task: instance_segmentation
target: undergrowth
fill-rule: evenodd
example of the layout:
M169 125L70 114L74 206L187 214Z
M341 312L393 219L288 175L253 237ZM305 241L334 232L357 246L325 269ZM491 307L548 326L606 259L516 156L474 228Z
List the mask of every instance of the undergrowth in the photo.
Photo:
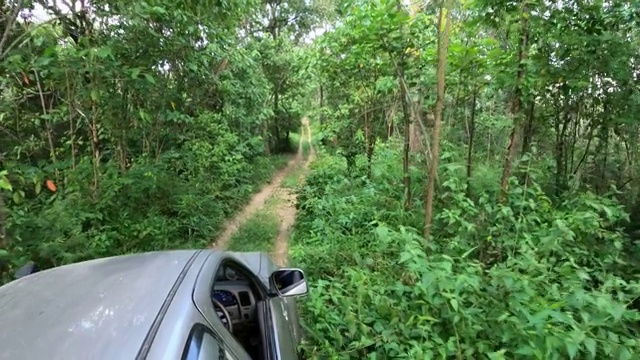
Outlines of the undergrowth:
M414 210L402 210L401 166L396 144L380 145L374 158L371 178L366 178L366 170L347 174L344 158L324 154L315 162L303 188L299 192L299 211L290 250L293 264L305 268L311 288L308 299L302 301L302 317L306 330L305 350L311 359L630 359L640 356L638 312L633 304L640 290L637 280L625 274L624 237L615 225L627 216L616 202L587 193L577 194L565 203L553 204L536 183L536 172L531 168L529 186L512 188L507 205L496 205L488 191L472 198L465 195L466 183L455 165L443 165L432 241L426 242L422 236L421 192L417 191ZM366 160L359 159L359 169L366 167Z
M7 227L13 241L5 254L9 262L0 267L0 283L10 280L15 269L31 259L45 268L101 257L148 251L182 248L206 248L219 232L225 219L235 214L262 185L271 179L275 172L286 165L289 156L279 155L265 158L261 145L256 139L242 140L225 125L215 122L210 113L193 119L193 127L200 127L198 135L185 138L181 149L170 151L157 159L137 158L133 166L123 173L114 162L105 164L100 184L99 201L94 200L95 196L86 182L92 169L89 163L82 163L75 169L66 171L66 184L60 184L56 193L26 193L28 200L15 204L9 209ZM12 170L21 182L14 182L15 186L32 187L25 179L43 176L30 166Z
M273 243L278 234L280 223L276 210L279 202L272 198L267 200L264 207L245 222L231 238L227 248L229 251L248 252L260 251L269 253L272 251Z
M282 182L282 187L287 188L293 189L297 187L299 185L300 179L301 176L304 170L303 166L304 165L300 164L297 166L289 173L285 177Z

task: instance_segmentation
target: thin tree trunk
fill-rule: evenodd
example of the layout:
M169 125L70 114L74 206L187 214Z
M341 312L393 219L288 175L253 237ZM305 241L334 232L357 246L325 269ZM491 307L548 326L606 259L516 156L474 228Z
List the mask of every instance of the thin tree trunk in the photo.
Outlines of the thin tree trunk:
M0 249L7 248L8 244L8 241L6 233L6 228L7 220L6 209L3 196L5 195L1 192L0 194Z
M48 142L50 154L50 158L53 163L57 161L55 152L55 148L53 138L53 131L51 125L50 120L47 115L48 115L46 103L44 97L42 85L37 71L34 71L36 82L41 103L42 112L45 117L44 121L47 135Z
M403 180L405 191L405 198L404 205L405 209L409 209L412 203L411 184L411 179L409 171L410 141L410 115L406 89L403 85L404 79L404 62L400 60L400 64L397 67L398 82L400 89L400 99L402 107L404 137L403 158Z
M507 148L507 155L504 162L503 171L501 178L501 189L499 197L499 202L506 200L508 188L508 183L511 173L513 164L516 158L519 139L520 126L521 90L521 84L524 78L525 72L525 61L527 54L528 37L529 37L527 26L526 6L523 2L523 9L521 15L521 25L520 44L518 58L518 68L515 88L513 98L511 105L511 114L513 118L513 127L509 139L509 144Z
M279 150L280 141L279 114L279 90L276 84L274 87L274 113L273 126L272 130L274 131L273 136L274 137L273 142L269 144L277 153Z
M574 176L577 175L582 165L585 161L590 151L591 146L593 137L594 130L596 126L592 124L591 123L587 137L587 144L586 144L584 153L575 167L572 173Z
M527 116L526 123L523 136L522 153L528 153L531 149L531 142L533 138L533 133L535 117L535 101L532 100L529 105Z
M100 160L101 156L100 151L100 146L98 132L97 116L96 111L97 113L95 102L92 101L92 106L91 118L89 119L89 123L91 143L92 153L93 175L93 185L92 183L93 200L97 202L97 192L99 184L100 168Z
M572 128L570 146L569 163L568 167L567 174L571 174L574 168L575 163L575 159L576 145L578 141L578 129L580 128L581 110L581 98L577 101L576 108L575 117L572 122Z
M8 12L6 14L3 19L5 22L0 35L0 60L4 58L5 54L9 51L10 46L8 47L6 46L9 39L10 34L14 27L16 21L20 12L24 6L24 1L21 1L15 4L13 8L7 7ZM4 0L0 9L6 6Z
M320 97L319 101L320 115L319 120L320 118L320 125L323 125L324 123L324 109L323 111L324 103L324 98L323 87L321 83L320 88Z
M450 29L451 25L451 6L452 0L448 0L445 6L441 6L439 13L437 33L437 51L438 55L437 68L437 98L435 107L434 122L434 127L432 133L432 156L430 165L425 206L425 219L424 236L427 241L430 237L433 214L433 202L435 190L435 180L437 173L439 158L440 132L442 124L442 116L444 104L445 79L447 56ZM444 31L441 29L444 21Z
M607 174L609 146L609 140L610 136L609 134L610 130L606 120L602 126L601 131L601 146L602 162L600 172L600 178L598 182L598 193L602 194L607 191L608 185L608 178Z
M73 101L74 101L73 95L70 84L69 77L69 72L67 69L66 74L66 84L68 96L68 110L69 128L69 132L71 152L71 156L72 164L71 162L72 169L76 169L76 137L74 123L74 117L73 115L75 110Z
M564 147L562 135L562 131L560 127L560 111L556 109L556 114L554 124L554 131L556 135L555 154L556 169L555 178L555 193L558 198L564 190L563 181L564 177L562 171L564 167L563 163L564 157L564 152L563 154Z
M373 150L375 138L372 134L371 123L371 115L374 115L369 110L365 110L364 121L365 135L366 149L366 153L368 165L367 164L368 169L367 174L370 179L372 175L372 162Z
M270 156L271 154L269 142L268 122L265 122L264 129L263 134L264 132L264 152L266 156Z
M478 90L474 89L472 101L471 114L469 123L468 128L469 139L468 140L468 146L466 170L467 184L467 196L470 197L471 195L471 188L472 166L473 144L474 139L475 127L475 119L477 96L477 91Z

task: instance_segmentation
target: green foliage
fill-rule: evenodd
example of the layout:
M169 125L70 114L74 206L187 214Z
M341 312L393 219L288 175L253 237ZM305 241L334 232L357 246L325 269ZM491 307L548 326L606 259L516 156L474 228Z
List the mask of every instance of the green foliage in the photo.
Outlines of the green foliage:
M291 252L296 263L307 270L313 287L308 301L303 305L308 337L305 349L314 358L349 358L566 359L634 358L640 355L638 339L638 242L626 235L637 231L640 214L637 204L638 152L638 122L628 115L637 111L637 88L634 84L638 51L637 0L617 3L583 2L559 5L541 1L452 1L445 87L442 138L432 139L437 47L434 42L440 4L391 1L349 1L341 3L338 20L315 44L310 61L317 79L320 108L313 113L323 121L317 136L326 150L299 192L299 213ZM425 183L435 140L441 145L431 242L423 240ZM401 202L411 179L412 204ZM403 175L400 158L410 161ZM505 160L506 151L514 149L514 159Z
M290 172L285 177L280 185L284 188L294 189L298 187L303 170L304 170L302 166L297 166Z
M37 260L45 267L116 254L177 248L206 247L213 239L225 219L239 209L254 191L286 162L279 157L269 160L260 159L250 163L243 161L238 163L243 169L244 177L221 181L206 173L200 176L182 177L172 169L170 160L133 166L124 177L113 168L103 176L101 202L92 201L88 192L64 188L64 194L48 195L43 193L34 200L11 206L7 228L12 240L10 250L17 266L28 257Z
M248 219L238 230L232 237L228 245L228 250L233 251L261 251L269 253L272 252L273 243L278 234L280 226L280 220L275 211L278 204L268 200L264 208Z
M0 278L7 281L13 269L31 258L44 268L81 260L133 252L188 247L206 247L214 239L224 219L235 213L255 190L287 162L283 156L265 157L268 136L262 130L274 117L273 109L266 105L272 95L272 85L262 65L270 56L261 37L242 37L238 30L241 22L262 11L258 2L214 4L176 3L162 1L92 2L92 12L71 9L67 15L54 4L41 2L57 20L48 23L18 22L10 30L0 26L0 38L6 33L12 47L0 49L0 190L0 229L2 253L8 264L0 263ZM298 56L290 45L281 52L296 72ZM51 191L44 182L50 181L57 187ZM298 83L292 82L288 89L293 91ZM286 109L296 100L290 97ZM8 7L23 5L13 1ZM216 15L206 14L216 8Z
M436 83L438 4L391 0L326 2L322 1L93 1L91 11L61 12L56 2L2 2L3 24L12 24L13 7L40 4L56 16L56 21L40 24L19 20L10 28L0 27L0 278L7 281L13 268L31 259L46 267L92 258L159 249L208 246L222 225L288 158L264 154L297 151L301 116L313 117L314 146L322 151L304 184L298 184L299 168L282 183L298 190L298 215L291 247L292 260L307 271L312 289L302 307L307 336L304 347L311 358L368 359L391 358L422 359L630 359L640 357L638 243L625 233L637 236L640 225L638 92L638 1L549 3L540 0L513 2L501 0L451 1L451 24L440 160L430 242L423 240L425 187ZM271 211L260 211L230 241L231 250L269 251L280 221ZM321 16L334 20L311 45L302 41ZM504 162L507 143L518 151L512 170ZM302 140L305 159L312 147Z
M622 234L611 227L626 214L617 203L589 194L581 195L555 207L533 181L529 186L512 188L510 207L494 205L484 197L474 201L464 195L464 177L444 168L442 188L437 203L440 210L434 224L435 240L427 244L415 228L400 224L419 223L422 215L403 212L397 196L401 169L397 161L385 155L390 149L381 151L374 161L373 177L356 179L346 176L343 162L332 156L325 155L312 165L313 170L299 196L299 212L291 252L294 263L305 268L312 286L309 298L303 305L303 317L308 336L305 350L314 358L362 359L367 358L460 358L493 359L634 358L640 354L637 323L640 315L630 304L636 299L640 283L621 276L626 257L621 251Z

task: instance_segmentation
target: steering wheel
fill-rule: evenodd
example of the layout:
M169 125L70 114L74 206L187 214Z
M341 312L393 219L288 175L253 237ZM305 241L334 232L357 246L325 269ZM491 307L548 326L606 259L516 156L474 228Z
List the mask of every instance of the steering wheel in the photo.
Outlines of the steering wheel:
M216 299L212 298L213 305L217 308L216 312L220 318L221 321L227 330L231 333L232 333L232 323L231 318L228 312L224 306Z

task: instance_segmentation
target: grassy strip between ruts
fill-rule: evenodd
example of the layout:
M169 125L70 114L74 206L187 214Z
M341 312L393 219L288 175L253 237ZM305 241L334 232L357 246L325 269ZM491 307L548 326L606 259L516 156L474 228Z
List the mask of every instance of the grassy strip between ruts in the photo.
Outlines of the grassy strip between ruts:
M303 139L302 146L303 153L303 157L305 160L308 159L310 152L311 146L308 140L305 135L305 139Z
M285 188L294 189L298 186L301 179L302 173L304 170L304 166L303 164L299 164L283 179L282 183L282 187Z
M258 251L271 253L274 240L277 236L280 225L280 220L277 215L277 212L280 201L278 198L270 198L265 203L264 207L245 222L232 237L228 245L228 251Z
M308 157L310 153L311 146L308 140L306 132L305 131L304 136L301 140L301 134L292 132L289 136L289 140L292 148L297 149L298 149L300 141L302 140L302 154L305 161Z

